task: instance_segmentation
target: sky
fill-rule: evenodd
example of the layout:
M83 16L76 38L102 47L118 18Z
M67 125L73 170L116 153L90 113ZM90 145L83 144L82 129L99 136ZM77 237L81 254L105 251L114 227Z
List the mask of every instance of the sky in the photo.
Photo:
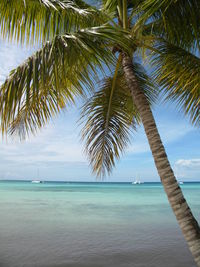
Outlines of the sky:
M92 174L91 169L85 156L83 143L80 140L80 127L77 122L79 118L80 108L78 104L76 107L71 106L63 113L53 119L50 123L34 136L32 136L21 142L18 137L7 137L7 139L0 140L0 180L8 179L15 180L31 180L35 179L61 181L97 181L96 177ZM161 103L154 106L153 111L161 137L165 146L170 162L178 179L182 181L200 181L200 131L190 124L189 120L181 112L176 110L176 105L172 103ZM143 181L159 181L159 179L144 131L142 125L132 135L131 142L110 176L104 178L104 181L110 182L117 181L133 181L136 179ZM0 38L0 84L2 84L11 70L24 61L27 57L33 53L36 47L28 48L15 44L10 44Z

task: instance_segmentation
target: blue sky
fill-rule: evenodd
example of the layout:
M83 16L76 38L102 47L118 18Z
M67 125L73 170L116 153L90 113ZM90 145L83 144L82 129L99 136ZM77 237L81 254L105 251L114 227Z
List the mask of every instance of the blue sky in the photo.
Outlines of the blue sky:
M57 117L35 136L31 136L26 141L20 142L17 137L8 138L0 141L0 179L33 179L37 178L37 171L39 168L39 178L47 180L94 181L97 179L92 174L86 158L83 152L83 145L80 141L80 129L77 125L77 121L79 117L78 107L69 107L66 112ZM160 134L166 148L168 156L176 174L178 175L178 179L195 181L200 180L200 134L199 130L192 126L182 113L177 111L174 104L170 103L166 104L162 104L155 106L153 110ZM131 143L125 153L117 164L111 176L105 178L105 181L132 181L138 176L143 181L159 181L150 150L142 126L133 135ZM0 84L2 84L11 69L21 63L33 52L35 48L27 48L14 44L10 44L0 39Z

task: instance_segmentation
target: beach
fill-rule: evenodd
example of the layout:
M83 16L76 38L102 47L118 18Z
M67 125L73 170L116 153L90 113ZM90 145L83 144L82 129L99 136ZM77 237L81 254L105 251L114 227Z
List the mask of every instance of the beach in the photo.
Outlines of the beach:
M20 267L24 266L31 267L118 267L196 267L169 205L162 187L160 183L146 183L139 185L133 185L129 183L61 183L46 182L41 184L34 184L30 182L0 181L0 188L0 267ZM185 183L181 186L188 202L196 218L200 222L200 183Z

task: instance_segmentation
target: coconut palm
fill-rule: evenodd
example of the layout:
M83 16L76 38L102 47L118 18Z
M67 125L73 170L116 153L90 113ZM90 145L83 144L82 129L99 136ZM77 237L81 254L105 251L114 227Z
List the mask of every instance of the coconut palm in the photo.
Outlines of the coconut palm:
M129 143L130 133L139 123L143 124L160 178L184 236L198 266L200 266L200 228L187 203L177 182L169 162L163 145L150 107L156 100L158 93L156 82L160 84L167 97L178 102L183 110L190 116L193 123L198 125L200 120L199 109L199 71L200 61L195 50L199 45L199 29L197 25L199 18L199 2L178 0L170 1L147 0L143 1L113 0L100 1L96 8L80 0L71 1L67 0L8 0L0 0L0 22L1 34L7 39L29 44L36 43L42 44L39 50L13 71L1 87L0 100L1 133L17 133L22 137L35 132L79 96L84 97L93 94L83 107L82 118L84 120L83 137L86 143L86 152L93 170L98 175L105 175L110 173L115 163ZM149 77L137 60L143 54L148 56L157 71L153 78Z

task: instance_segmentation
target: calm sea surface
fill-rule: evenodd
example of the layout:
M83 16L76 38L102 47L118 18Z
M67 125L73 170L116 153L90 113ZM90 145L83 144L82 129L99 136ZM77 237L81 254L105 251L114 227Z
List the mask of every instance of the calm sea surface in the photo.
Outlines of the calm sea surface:
M170 208L161 185L157 183L151 183L139 185L133 185L126 183L54 183L32 184L28 182L0 182L0 267L131 267L194 267L195 265ZM186 183L181 186L196 218L200 223L200 183Z

